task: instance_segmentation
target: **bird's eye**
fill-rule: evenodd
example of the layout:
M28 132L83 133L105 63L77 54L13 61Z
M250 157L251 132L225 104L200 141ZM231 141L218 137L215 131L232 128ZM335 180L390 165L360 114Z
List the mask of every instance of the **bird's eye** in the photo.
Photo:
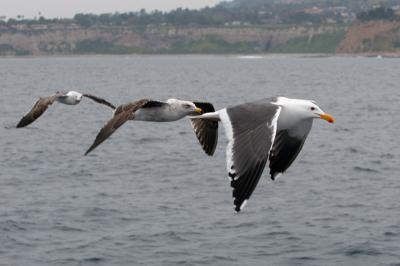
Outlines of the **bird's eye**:
M315 107L311 107L310 110L313 111L315 110Z
M184 108L188 108L192 107L188 104L184 104L184 106L183 104Z

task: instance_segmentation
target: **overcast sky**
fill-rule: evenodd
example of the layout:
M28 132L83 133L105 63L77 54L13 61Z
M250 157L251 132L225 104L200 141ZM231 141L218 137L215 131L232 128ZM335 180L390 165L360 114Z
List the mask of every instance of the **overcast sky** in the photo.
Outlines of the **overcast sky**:
M144 7L147 10L152 10L156 9L166 11L180 7L195 8L199 8L207 6L212 6L221 1L222 0L0 0L0 16L15 17L18 15L23 15L27 18L32 18L40 13L47 18L60 17L71 17L77 13L97 13L122 12L137 11Z

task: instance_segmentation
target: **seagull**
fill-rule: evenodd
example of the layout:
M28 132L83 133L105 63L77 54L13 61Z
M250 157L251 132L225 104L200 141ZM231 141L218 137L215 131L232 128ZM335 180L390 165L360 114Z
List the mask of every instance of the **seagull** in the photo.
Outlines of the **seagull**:
M19 122L16 127L19 128L25 127L33 122L43 114L47 109L52 104L56 101L68 105L75 105L79 104L83 97L89 98L98 103L103 104L113 109L115 109L114 105L103 99L93 95L89 94L84 94L74 91L70 91L68 92L57 92L53 95L44 98L40 98L35 104L32 108Z
M148 99L139 99L141 100L134 101L118 106L115 110L112 118L105 124L96 137L93 143L86 152L85 155L89 154L92 151L109 137L121 126L128 120L159 122L169 122L178 120L188 115L202 114L208 112L214 112L215 110L211 103L203 102L194 102L175 99L169 99L164 102ZM211 156L214 152L217 144L218 128L218 122L216 121L191 120L191 124L200 143L205 153Z
M299 99L292 99L284 97L273 97L226 108L190 118L196 120L222 122L228 141L226 152L227 171L233 193L235 211L239 212L243 209L257 185L267 163L271 179L274 180L288 169L300 152L309 133L314 119L323 119L330 123L335 121L332 116L323 112L314 101Z

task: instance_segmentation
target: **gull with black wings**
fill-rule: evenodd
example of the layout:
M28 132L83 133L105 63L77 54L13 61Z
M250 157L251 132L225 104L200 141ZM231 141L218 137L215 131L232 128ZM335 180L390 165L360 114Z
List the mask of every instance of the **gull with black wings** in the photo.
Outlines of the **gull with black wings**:
M268 164L271 179L274 180L288 169L300 152L309 133L314 119L318 118L333 123L335 119L330 115L325 113L318 107L314 101L281 97L273 97L222 109L191 118L192 120L211 121L215 122L222 121L228 141L226 152L227 170L233 192L235 212L242 210L255 189L266 165Z

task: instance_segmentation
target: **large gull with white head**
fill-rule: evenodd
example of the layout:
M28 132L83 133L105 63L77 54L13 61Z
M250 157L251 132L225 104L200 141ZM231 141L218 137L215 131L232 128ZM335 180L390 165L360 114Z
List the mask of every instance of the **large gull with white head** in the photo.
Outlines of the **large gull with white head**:
M313 120L317 118L333 123L335 119L330 115L325 113L313 101L280 97L275 97L226 108L191 118L193 120L212 121L216 122L221 121L224 127L228 142L226 153L227 169L233 191L234 205L236 212L242 210L255 189L265 167L268 163L271 180L273 180L287 170L299 153L312 127Z
M92 151L109 137L121 126L128 120L159 122L169 122L178 120L188 115L193 115L216 111L211 103L203 102L194 102L175 99L169 99L164 102L148 99L142 99L121 105L117 107L112 118L105 124L97 135L93 143L86 152L85 156ZM217 143L218 129L218 122L214 121L200 120L191 120L191 124L200 143L204 151L209 155L213 155Z
M56 101L67 105L76 105L80 103L82 99L82 97L86 97L98 103L102 104L111 108L115 109L114 105L103 99L93 95L89 94L81 93L74 91L67 92L57 92L53 95L39 99L32 108L19 122L16 127L19 128L24 127L32 123L44 113L48 108L51 105Z

